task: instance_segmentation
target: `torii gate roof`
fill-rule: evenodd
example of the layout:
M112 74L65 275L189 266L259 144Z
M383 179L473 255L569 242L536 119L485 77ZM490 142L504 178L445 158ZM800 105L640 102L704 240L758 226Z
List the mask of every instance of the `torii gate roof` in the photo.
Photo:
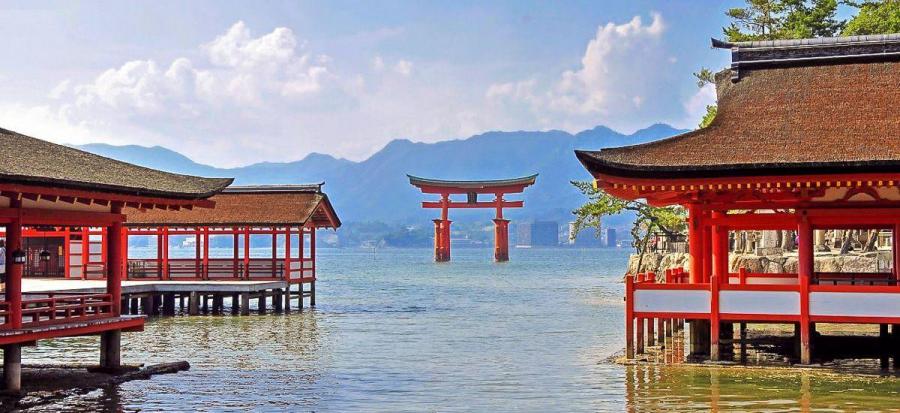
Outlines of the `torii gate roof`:
M444 180L424 178L411 175L407 175L411 184L419 188L425 193L467 193L471 192L482 193L493 193L497 192L512 193L516 193L523 192L523 189L534 184L538 175L537 174L515 178L488 180Z

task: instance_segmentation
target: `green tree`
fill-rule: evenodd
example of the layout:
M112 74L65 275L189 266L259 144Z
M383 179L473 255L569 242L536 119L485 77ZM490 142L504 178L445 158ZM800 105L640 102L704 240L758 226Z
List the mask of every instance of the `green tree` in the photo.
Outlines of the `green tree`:
M842 34L846 36L879 34L900 33L900 0L882 0L879 1L847 2L848 5L858 8L858 14L846 22Z
M747 6L742 8L733 8L726 11L726 15L732 19L732 24L722 29L728 41L734 42L743 41L788 39L833 36L840 32L845 22L836 19L838 0L747 0Z
M581 181L570 182L589 198L589 202L572 212L576 218L574 226L575 233L586 228L595 228L599 233L602 217L622 214L628 212L632 212L637 216L630 231L633 239L633 246L639 253L637 268L641 267L651 236L655 233L661 232L668 235L673 235L684 232L686 226L685 222L686 214L684 209L678 206L666 207L653 207L644 202L619 199L596 187L591 182Z
M706 113L701 120L699 124L699 128L704 128L710 125L715 118L717 114L717 105L707 105L706 108L707 112Z

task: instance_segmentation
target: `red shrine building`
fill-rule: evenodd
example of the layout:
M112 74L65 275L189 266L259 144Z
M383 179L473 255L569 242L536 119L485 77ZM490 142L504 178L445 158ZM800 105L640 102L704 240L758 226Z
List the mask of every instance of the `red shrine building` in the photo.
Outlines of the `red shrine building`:
M408 175L410 184L420 189L422 193L440 195L440 201L426 201L422 203L423 209L441 209L441 218L434 220L435 229L434 242L434 256L436 262L449 262L451 250L449 208L486 208L495 210L495 236L494 259L498 262L504 262L509 261L509 221L503 217L503 208L520 208L524 206L524 200L508 200L503 197L508 194L522 193L526 187L533 185L537 178L536 174L526 177L497 180L467 181L457 181L429 179ZM466 195L466 200L452 200L450 195ZM493 196L493 200L479 201L479 195Z
M174 281L205 280L286 281L285 302L289 305L292 294L299 297L301 308L304 295L310 297L310 305L315 306L316 256L316 229L337 229L341 223L321 184L306 185L231 186L208 199L216 204L214 209L160 210L141 211L134 209L127 209L126 238L147 237L152 239L154 257L128 257L128 279ZM171 257L169 245L172 237L193 241L194 257ZM270 247L268 257L251 256L254 239ZM211 242L217 238L224 241L220 249L230 250L228 256L210 254Z
M104 292L95 294L71 293L23 294L22 279L28 258L22 234L35 228L56 231L66 227L70 233L84 234L85 227L111 234L124 234L125 209L178 211L214 207L210 197L224 189L233 180L225 178L202 178L168 173L120 162L0 129L0 151L3 161L0 165L0 225L5 226L5 268L3 300L0 304L0 341L4 355L4 389L15 391L21 387L21 345L32 345L40 339L101 334L101 367L114 369L120 366L120 340L122 331L142 330L144 317L123 315L121 305L122 286L126 265L126 250L121 236L113 237L114 241L104 243L99 255L103 255L106 264L101 271L106 287ZM49 251L41 250L34 259L49 262Z
M900 330L900 159L900 35L882 36L731 43L714 41L713 46L731 50L732 66L717 75L718 115L708 127L651 143L592 152L578 151L576 156L595 177L597 186L613 196L630 200L642 199L654 206L682 205L688 212L690 270L666 272L665 277L652 274L629 274L626 278L626 328L628 357L643 348L644 329L658 321L670 322L691 321L692 350L719 361L724 355L723 341L731 343L733 323L793 323L800 343L800 363L807 364L816 358L816 323L880 324L883 337L891 324L896 338ZM893 257L889 273L830 273L822 271L815 262L814 231L833 229L876 229L893 235ZM729 265L729 233L746 230L789 230L798 233L798 264L795 273L755 274Z

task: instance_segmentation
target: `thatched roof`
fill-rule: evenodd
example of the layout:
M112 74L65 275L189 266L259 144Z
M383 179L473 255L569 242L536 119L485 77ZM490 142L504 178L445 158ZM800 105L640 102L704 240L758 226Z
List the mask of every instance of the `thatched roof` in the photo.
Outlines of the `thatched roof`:
M58 187L152 197L188 199L204 199L220 191L232 182L232 178L206 178L170 173L134 165L85 152L74 148L55 144L0 128L0 183L7 183Z
M326 194L321 191L321 184L314 185L275 185L230 187L209 199L215 203L215 208L205 208L175 211L167 210L150 210L143 212L136 209L126 209L127 225L136 226L301 226L310 221L318 227L338 228L341 223Z
M745 71L735 81L731 69L717 75L718 113L712 124L705 128L656 142L593 152L577 151L578 158L592 173L626 177L671 178L885 172L900 173L900 62L892 55L884 55L879 59L869 55L865 61L819 63L813 59ZM900 38L885 37L880 41L900 43ZM809 56L814 45L799 45ZM829 53L834 54L834 43L829 43Z

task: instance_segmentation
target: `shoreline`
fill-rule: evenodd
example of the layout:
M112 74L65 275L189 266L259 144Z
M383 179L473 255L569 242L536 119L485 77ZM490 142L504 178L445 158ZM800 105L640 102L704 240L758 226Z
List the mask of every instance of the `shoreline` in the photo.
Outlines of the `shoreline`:
M31 364L22 366L23 388L22 392L0 394L0 411L5 412L32 408L54 403L75 396L83 395L94 391L115 386L130 381L151 379L154 375L173 374L191 369L187 360L146 366L140 365L125 366L113 372L102 371L97 365L77 364Z

